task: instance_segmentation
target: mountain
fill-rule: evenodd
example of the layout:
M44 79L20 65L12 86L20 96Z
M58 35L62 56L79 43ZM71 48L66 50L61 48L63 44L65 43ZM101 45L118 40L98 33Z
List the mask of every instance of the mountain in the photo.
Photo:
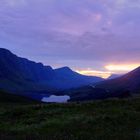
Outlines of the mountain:
M0 48L0 89L3 90L14 92L18 92L23 93L32 92L50 94L55 92L59 90L68 89L78 87L92 83L98 82L103 80L102 78L96 77L84 76L77 73L71 70L70 68L66 67L58 69L53 69L49 66L45 66L41 63L37 63L24 58L21 58L15 55L8 50L3 48Z
M107 78L110 79L114 79L122 76L123 75L116 74L112 74L112 75Z
M46 84L43 84L43 81L44 83L46 79L50 79L53 74L53 72L52 68L48 66L44 66L40 63L36 63L23 58L18 57L10 52L11 51L1 48L0 51L0 89L13 92L21 92L34 91L38 91L42 90L52 92L50 91L54 91L54 88L51 87Z
M140 90L140 67L139 67L134 70L122 76L115 79L107 80L96 85L96 87L98 87L106 89L112 91L127 90L131 92L139 92Z
M68 67L64 67L62 68L57 69L53 70L55 71L55 78L50 82L52 83L51 86L54 86L58 88L63 89L76 88L87 85L94 83L96 83L102 81L103 79L98 77L88 76L82 75L76 72L75 72Z
M82 101L102 99L118 97L116 98L126 98L132 96L136 96L137 93L140 93L140 67L139 67L134 70L126 74L121 76L117 76L117 78L114 78L102 81L103 82L96 83L96 85L85 86L80 88L75 89L63 92L65 93L63 94L69 93L67 94L71 97L70 101Z

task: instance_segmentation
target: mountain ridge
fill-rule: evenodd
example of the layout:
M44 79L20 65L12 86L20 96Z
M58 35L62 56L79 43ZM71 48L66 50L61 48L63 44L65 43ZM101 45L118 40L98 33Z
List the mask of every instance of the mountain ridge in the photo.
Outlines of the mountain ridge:
M89 77L87 76L81 75L75 72L68 67L58 68L60 69L54 69L50 66L46 66L41 63L37 63L33 61L27 60L29 59L19 57L8 50L4 48L0 48L0 88L3 89L15 90L17 89L22 92L23 91L48 91L48 92L57 90L61 90L65 89L74 88L86 85L97 82L101 81L104 79L97 77Z
M120 77L118 77L114 79L107 80L103 82L98 83L96 86L97 87L103 88L111 90L124 89L131 91L131 92L140 91L140 67L137 67L137 68Z

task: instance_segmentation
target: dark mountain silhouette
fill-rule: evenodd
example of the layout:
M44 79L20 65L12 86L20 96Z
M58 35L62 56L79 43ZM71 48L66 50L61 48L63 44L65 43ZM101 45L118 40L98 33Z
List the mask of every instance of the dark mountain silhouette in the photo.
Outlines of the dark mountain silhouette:
M82 75L78 73L73 71L68 67L64 67L62 68L57 69L53 70L55 71L55 78L50 82L52 82L51 86L56 86L57 88L64 89L75 88L91 84L92 83L96 83L102 81L103 79L98 77L88 76Z
M4 49L0 49L0 89L9 91L13 92L20 91L18 92L36 91L44 90L47 91L54 91L54 88L52 88L46 84L43 84L43 81L45 81L45 79L50 79L51 75L53 75L53 70L50 68L52 67L44 66L40 63L36 63L23 58L20 58L13 54L8 50Z
M53 93L57 91L58 90L80 87L80 86L87 85L91 83L95 83L103 80L102 78L96 77L84 76L73 71L70 68L66 67L54 70L49 66L45 66L41 63L36 63L27 59L18 57L12 53L8 50L1 48L0 49L0 89L9 91L16 92L18 91L22 93L27 92L51 93Z
M69 91L70 101L87 101L92 100L105 99L109 97L109 93L104 89L100 88L95 88L91 86L85 86L80 88L79 88L71 90L72 91Z
M113 74L106 79L115 79L122 76L122 75L117 74Z
M70 100L68 101L84 101L97 100L101 100L109 98L126 98L131 97L131 94L129 90L125 90L121 89L113 90L112 91L105 88L103 88L92 86L86 86L78 88L75 89L67 90L63 92L61 92L61 94L63 93L65 95L66 94L70 96ZM59 91L58 94L59 96Z
M131 96L135 96L137 94L135 93L140 93L140 67L139 67L134 70L126 74L121 76L114 79L105 80L96 84L97 85L86 86L79 88L67 91L64 92L64 94L68 93L71 98L70 102L71 101L77 101L94 100L98 99L115 98L113 97L122 98L126 98Z
M139 92L140 90L140 67L139 67L134 70L122 76L115 79L109 80L107 80L103 82L101 82L95 86L98 87L103 88L111 91L126 90L130 91L131 92Z

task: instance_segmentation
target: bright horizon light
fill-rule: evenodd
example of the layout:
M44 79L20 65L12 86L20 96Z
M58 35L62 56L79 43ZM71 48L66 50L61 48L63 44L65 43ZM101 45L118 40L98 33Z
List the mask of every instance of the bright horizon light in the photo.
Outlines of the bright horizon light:
M106 79L107 78L113 74L124 74L135 69L136 68L140 66L140 64L121 64L117 65L119 64L114 65L113 63L113 65L109 64L111 65L106 65L105 68L107 71L101 71L89 69L85 70L76 70L76 72L77 72L84 75L92 76L96 76L101 77Z
M125 64L126 65L121 64L123 65L109 65L105 66L106 69L110 71L116 71L120 72L125 71L127 72L132 70L140 66L140 64L127 64L129 65Z
M104 78L107 78L113 74L112 72L99 71L93 70L76 70L76 72L77 72L84 75L92 76L96 76Z

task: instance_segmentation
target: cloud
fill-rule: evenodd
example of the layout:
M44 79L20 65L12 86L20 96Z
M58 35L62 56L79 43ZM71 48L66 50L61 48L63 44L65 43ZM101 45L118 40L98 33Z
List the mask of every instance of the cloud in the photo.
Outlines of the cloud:
M27 57L31 59L55 66L69 65L74 68L79 67L94 67L97 69L104 70L103 66L112 63L136 63L140 61L139 55L140 51L139 47L140 41L139 42L140 31L139 33L140 27L139 28L140 20L140 0L120 0L116 1L110 0L106 1L100 0L97 1L93 0L58 0L0 0L0 42L1 46L7 48L24 57Z
M21 6L25 5L26 4L26 0L1 0L1 2L4 6L8 6L9 7L14 8L18 6L18 7Z

